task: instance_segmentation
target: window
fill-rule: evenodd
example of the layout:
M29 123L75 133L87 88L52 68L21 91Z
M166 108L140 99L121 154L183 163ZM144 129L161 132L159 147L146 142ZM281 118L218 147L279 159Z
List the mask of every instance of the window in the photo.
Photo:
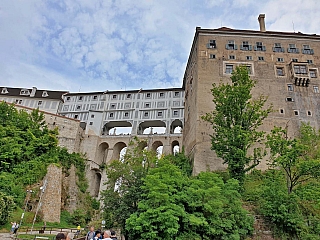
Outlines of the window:
M255 51L266 51L266 47L264 46L263 46L262 42L256 42L256 44L254 48Z
M235 58L235 56L233 55L229 55L229 59L234 60Z
M276 67L277 76L284 76L284 67Z
M298 59L296 58L292 58L292 62L298 62Z
M78 101L80 101L84 100L83 99L82 95L81 97L80 95L78 99L80 100Z
M317 86L313 86L313 89L314 93L319 93L319 87Z
M214 54L210 54L209 57L211 59L215 59L216 57L216 55Z
M76 109L79 110L81 110L81 105L77 105Z
M293 91L294 89L292 84L287 84L287 90L289 91Z
M109 117L112 118L114 117L114 113L109 113Z
M284 59L282 58L277 58L277 61L280 62L284 62Z
M74 119L78 119L79 115L75 114L77 115L74 115Z
M129 117L129 113L127 112L125 112L124 115L124 117Z
M151 97L151 93L146 93L146 98L150 98Z
M163 112L158 112L157 115L158 117L162 117L163 116Z
M22 100L16 99L15 102L17 104L22 104Z
M93 125L93 122L90 122L89 125Z
M43 97L48 97L49 96L47 92L48 91L43 91L42 96Z
M307 115L309 116L313 116L312 115L311 111L307 111Z
M209 43L207 43L207 48L212 48L210 49L216 48L216 41L214 40L209 40Z
M302 53L305 54L310 54L310 55L314 54L313 48L312 50L309 45L303 45Z
M29 90L25 89L23 89L20 91L20 95L29 95Z
M227 44L226 45L226 49L229 50L237 50L237 46L234 42L234 40L229 40Z
M145 108L150 108L151 104L149 103L145 103Z
M241 46L240 44L240 50L247 51L251 51L252 50L252 46L247 42L249 41L243 41Z
M290 102L294 102L293 98L289 97L288 98L287 96L286 101Z
M173 116L178 116L178 111L176 110L173 111Z
M94 114L93 115L92 113L91 118L94 118Z
M280 114L284 114L284 109L279 109Z
M131 94L127 94L126 97L128 99L132 98L131 97Z
M116 104L111 104L110 107L111 109L115 109L116 108Z
M247 68L248 74L252 74L252 66L251 65L247 65L246 68Z
M309 64L313 64L313 60L308 59L307 62Z
M144 117L148 117L149 116L149 112L144 112Z
M227 74L231 74L233 71L233 65L231 65L227 64L226 66L225 73Z
M294 44L289 44L289 46L287 50L288 50L288 53L299 53L299 49L295 47L297 46Z
M3 94L7 94L8 93L7 88L3 88L1 92Z
M71 101L69 100L72 98L68 97L66 99L67 101Z
M264 57L262 56L258 56L258 60L260 61L264 61Z
M294 70L295 74L307 74L307 69L306 65L294 65Z
M117 95L112 95L112 98L115 99L117 98Z
M273 52L284 52L284 48L280 46L282 45L279 43L275 43L273 48Z
M310 78L317 78L317 74L316 69L311 69L309 70L310 76Z
M252 60L252 56L246 56L246 60Z
M164 97L164 93L162 91L160 94L159 92L159 97L162 98Z
M38 101L38 106L41 106L42 105L42 101Z
M298 110L294 110L294 115L297 116L299 115L299 111Z
M174 96L177 97L181 96L180 95L180 93L178 92L174 92Z
M126 108L126 109L131 107L131 103L125 103L124 107Z
M97 96L95 96L97 95L93 96L93 100L97 100Z

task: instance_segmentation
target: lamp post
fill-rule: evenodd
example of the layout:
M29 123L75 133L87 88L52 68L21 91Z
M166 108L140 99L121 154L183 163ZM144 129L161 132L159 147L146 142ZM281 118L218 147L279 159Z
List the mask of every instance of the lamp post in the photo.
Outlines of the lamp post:
M42 202L41 202L43 194L45 191L47 183L47 180L44 180L44 183L42 187L40 187L41 193L40 191L40 196L38 205L36 211L33 221L33 222L31 230L31 235L33 231L34 224L36 220L37 215L40 208L41 208Z
M24 211L23 212L20 220L19 227L21 226L23 220L27 207L28 201L29 203L30 195L33 191L31 190L26 190L27 194L26 195L26 202L24 207Z

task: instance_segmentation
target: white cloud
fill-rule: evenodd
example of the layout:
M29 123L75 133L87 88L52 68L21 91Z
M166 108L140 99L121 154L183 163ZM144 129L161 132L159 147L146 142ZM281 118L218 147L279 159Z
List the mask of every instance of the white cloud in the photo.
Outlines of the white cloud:
M177 87L181 86L185 66L191 46L196 25L205 28L217 28L222 25L233 28L259 30L257 18L260 13L265 13L267 30L292 31L292 19L296 30L306 33L320 33L320 20L317 16L320 8L317 0L281 0L258 1L248 0L204 0L197 2L189 0L173 1L165 0L161 1L145 0L140 1L124 0L111 1L95 0L63 0L55 1L51 0L40 3L36 0L16 0L14 1L1 1L0 6L0 31L7 34L0 34L0 66L2 74L0 80L2 85L27 85L45 88L65 88L76 91L81 87L82 91L133 88Z

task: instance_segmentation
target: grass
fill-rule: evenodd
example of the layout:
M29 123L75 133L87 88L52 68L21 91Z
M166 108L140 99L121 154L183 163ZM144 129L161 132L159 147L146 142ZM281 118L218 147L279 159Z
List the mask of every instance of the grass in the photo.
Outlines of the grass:
M19 234L17 237L20 239L35 239L36 236L44 237L48 237L50 239L54 239L55 237L55 235L45 234L40 234L42 235L36 234L37 235L29 234Z

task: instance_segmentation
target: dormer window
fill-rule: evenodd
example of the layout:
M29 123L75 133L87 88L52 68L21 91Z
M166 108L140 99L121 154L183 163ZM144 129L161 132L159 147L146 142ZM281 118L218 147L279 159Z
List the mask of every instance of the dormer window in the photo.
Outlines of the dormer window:
M279 43L275 43L273 48L273 52L284 52L284 48L280 46L282 45Z
M263 46L262 42L256 42L256 44L254 48L255 51L266 51L266 47L264 46Z
M313 49L310 48L310 45L303 45L302 53L305 54L313 55L314 53Z
M209 40L209 43L207 43L207 48L213 49L216 48L216 41L214 40Z
M234 42L234 40L229 40L227 44L226 45L226 49L231 50L237 50L237 46Z
M8 88L3 88L1 92L2 94L6 94L9 93L7 89Z
M288 53L299 53L299 49L295 47L297 46L294 44L289 44L288 51Z
M29 90L27 89L21 89L20 94L21 95L30 95Z
M42 96L43 97L48 97L49 96L47 92L48 91L43 91Z
M252 49L252 45L249 44L248 41L243 41L241 46L240 44L240 50L249 51L253 50Z

